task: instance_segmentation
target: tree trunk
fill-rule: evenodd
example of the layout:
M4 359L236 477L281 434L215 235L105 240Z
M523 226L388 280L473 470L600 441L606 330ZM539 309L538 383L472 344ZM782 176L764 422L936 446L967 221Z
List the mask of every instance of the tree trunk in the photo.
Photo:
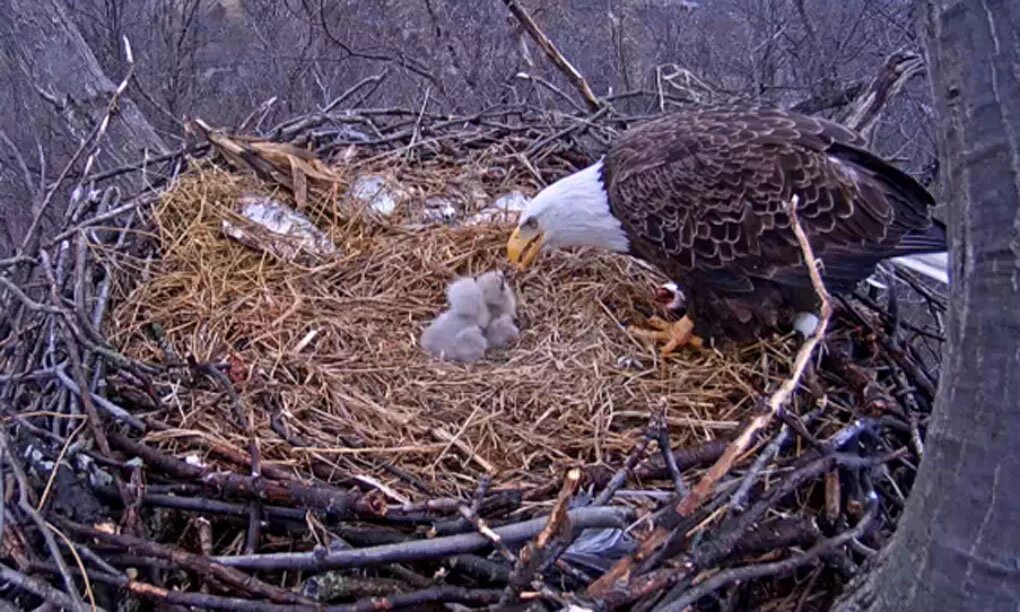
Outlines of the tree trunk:
M845 610L1015 610L1020 602L1020 498L1015 489L1020 471L1020 104L1020 3L1015 0L919 0L938 115L940 147L952 249L951 300L947 344L937 404L928 428L927 452L896 534L871 571L839 605Z
M105 75L93 53L68 15L62 0L0 0L0 23L3 27L7 50L41 94L55 104L69 130L79 139L83 139L106 114L108 104L116 85ZM121 98L115 119L111 123L105 140L107 153L126 164L141 159L144 151L161 152L165 147L160 137L130 99Z
M76 143L84 141L107 113L116 86L104 73L95 56L70 18L63 0L0 0L0 42L13 70L23 73L25 83L39 93L42 101L52 106ZM101 154L97 159L100 166L111 167L141 160L147 150L151 156L166 150L163 141L134 103L122 95L102 141ZM7 223L30 220L35 210L0 211ZM119 183L125 192L142 186L137 173ZM50 169L59 171L62 160L49 160ZM24 231L25 227L16 227L10 232L13 237Z

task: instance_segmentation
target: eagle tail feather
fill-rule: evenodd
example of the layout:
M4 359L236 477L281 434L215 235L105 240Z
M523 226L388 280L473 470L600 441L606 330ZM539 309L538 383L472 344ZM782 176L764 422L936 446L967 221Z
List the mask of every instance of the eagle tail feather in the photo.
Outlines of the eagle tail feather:
M942 252L926 253L897 257L890 260L896 266L914 271L939 282L946 285L949 285L948 268L948 253L944 251Z
M896 267L911 270L945 285L949 285L946 227L943 223L934 219L932 225L923 232L911 232L902 237L896 246L896 253L889 261Z
M898 255L910 255L922 253L945 252L947 243L947 230L944 224L937 220L933 219L933 223L926 230L909 232L900 239L895 249Z

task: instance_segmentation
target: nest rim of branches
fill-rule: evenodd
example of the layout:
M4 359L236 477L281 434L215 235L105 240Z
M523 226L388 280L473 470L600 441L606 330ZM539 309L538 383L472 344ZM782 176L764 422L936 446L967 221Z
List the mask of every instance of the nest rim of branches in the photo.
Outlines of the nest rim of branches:
M560 529L579 490L588 488L599 503L632 509L599 526L624 526L645 544L655 537L650 518L672 514L686 535L730 545L718 559L696 547L688 553L708 576L716 569L754 567L753 557L778 546L792 561L802 543L842 550L850 533L863 538L866 525L876 521L872 468L920 453L918 423L931 403L921 375L887 347L889 316L848 305L826 340L836 341L777 431L767 422L729 460L740 472L711 475L739 433L762 414L763 400L786 378L796 353L797 339L788 337L722 352L684 354L668 363L633 341L617 325L608 303L630 316L641 316L657 277L623 258L577 251L550 258L522 280L526 334L522 344L479 366L480 373L470 376L471 367L433 361L416 348L417 333L441 307L443 283L464 272L484 272L498 262L507 226L423 226L415 215L429 198L444 196L443 187L459 174L471 174L484 189L529 191L592 154L583 134L607 140L618 118L542 116L518 125L486 125L490 118L398 120L362 157L338 134L311 133L319 120L295 120L286 137L296 145L205 132L221 162L200 162L168 187L135 202L153 213L136 243L124 238L131 230L71 226L65 266L69 299L29 311L24 317L53 315L40 326L57 339L67 301L94 304L113 295L115 303L101 309L106 328L89 329L85 322L68 323L68 357L58 363L43 362L40 386L73 424L102 422L108 442L98 442L100 452L117 475L106 495L126 506L112 535L73 522L60 524L83 541L142 546L125 535L140 526L140 509L167 492L241 517L257 506L268 525L301 508L316 517L301 540L303 549L327 540L345 521L416 527L441 525L451 533L477 532L507 570L509 583L536 572L486 532L485 520L509 524L545 511L548 529ZM394 381L421 394L421 380L465 377L491 398L530 367L546 380L549 373L574 374L587 390L626 392L631 404L615 429L593 418L542 420L543 411L523 412L500 431L442 426L460 417L477 418L463 391L455 411L430 415L441 394L417 406L392 391ZM321 225L340 250L339 260L321 267L294 266L252 252L217 233L240 195L256 192L289 202ZM282 391L274 376L288 369L279 358L258 358L268 347L289 357L314 326L325 328L297 352L316 348L330 332L337 386L359 410L330 414L314 404L323 387ZM398 182L413 186L407 200L419 208L400 209L392 219L341 212L343 195L355 177L338 169L342 159L359 172L396 171ZM244 564L259 550L281 545L278 534L261 534L252 517L247 536L235 538L231 547L205 547L202 542L143 543L157 559L173 557L165 546L187 548L196 556L184 566L193 573L211 563L258 573L258 566ZM731 503L747 481L745 516L760 517L784 503L794 516L830 516L837 535L810 529L766 540L765 549L735 547L733 538L753 532ZM360 358L399 355L415 363L414 377L369 380L360 390L342 370L381 368ZM534 435L535 423L557 423L578 442L581 451L556 454L547 448L537 470L510 469L550 444ZM690 407L690 388L701 384L720 417L684 418L660 413L658 399ZM430 601L472 601L473 595L490 604L507 596L502 587L493 595L472 582L469 571ZM566 386L535 386L531 397L573 405L564 416L600 414ZM361 459L358 448L425 446L430 453L408 454L407 462ZM595 591L572 575L576 591L601 602L642 599L632 586ZM655 575L661 589L690 588L692 577L665 572L661 558L641 571ZM247 591L228 580L223 591L251 598L251 602L295 598L289 589ZM144 443L124 435L109 417L118 409L150 430ZM670 505L689 485L708 482L686 515ZM350 317L347 329L314 310L332 291L350 300L333 306L332 318ZM819 480L825 492L794 500L772 494ZM148 476L156 478L146 492L123 461L142 456ZM448 484L437 483L435 453L462 472ZM304 161L331 160L297 176L294 163L278 163L304 149ZM848 556L849 564L831 561L831 572L845 578L866 555ZM24 569L70 576L71 569L34 564L26 552ZM390 296L400 307L355 307L374 295ZM871 544L887 533L896 509L886 509L882 529L869 528ZM97 267L95 287L81 287L78 267ZM489 443L505 433L524 441L510 449ZM365 401L365 395L397 405L404 414L384 416L387 406ZM628 479L636 479L638 496L615 496ZM30 410L10 422L35 433ZM22 379L24 366L10 362L8 382ZM111 208L94 208L76 222L107 216ZM105 384L83 395L87 372ZM227 153L224 138L247 150L245 156ZM54 437L70 446L71 430L54 428ZM543 597L518 583L513 596ZM539 551L541 559L556 547L550 534ZM633 372L617 363L619 356L639 363ZM479 212L477 202L461 206L462 216ZM353 422L364 439L344 439ZM250 147L271 142L253 162ZM591 352L587 362L565 337ZM229 308L221 321L210 315L214 307ZM137 278L163 281L138 290ZM308 372L284 372L298 384ZM160 245L157 258L140 243ZM117 573L95 574L117 585ZM322 448L351 450L324 457ZM711 437L712 421L726 421Z

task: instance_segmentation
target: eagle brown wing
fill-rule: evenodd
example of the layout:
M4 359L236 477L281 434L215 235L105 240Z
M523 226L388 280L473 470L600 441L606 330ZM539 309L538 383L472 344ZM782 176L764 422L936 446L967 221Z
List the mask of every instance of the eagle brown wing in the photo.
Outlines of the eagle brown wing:
M720 108L679 114L644 124L622 138L604 160L604 177L612 210L624 225L636 251L669 270L691 271L719 271L722 280L743 276L782 279L806 278L799 249L784 208L794 194L799 198L798 215L816 253L828 265L864 258L876 261L898 254L903 235L930 227L929 209L934 203L930 195L912 179L864 150L861 136L832 122L773 110ZM866 264L849 275L864 278L872 272Z
M830 121L775 110L743 107L704 109L663 117L627 132L605 158L603 175L613 213L622 222L631 242L632 253L656 265L678 282L688 284L695 296L707 289L726 295L745 294L764 308L760 292L767 286L810 288L802 256L785 209L792 195L799 196L798 216L817 256L824 262L826 283L831 291L843 291L871 274L879 260L906 253L901 242L905 234L922 233L930 226L931 195L913 180L865 150L862 136Z

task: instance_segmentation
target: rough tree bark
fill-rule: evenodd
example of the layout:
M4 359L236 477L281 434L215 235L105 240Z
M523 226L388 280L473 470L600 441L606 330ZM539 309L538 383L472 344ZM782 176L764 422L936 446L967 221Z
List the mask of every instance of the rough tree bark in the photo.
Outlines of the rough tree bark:
M108 78L67 12L62 0L0 0L0 25L3 29L6 50L17 62L39 92L61 115L68 129L78 138L84 138L106 113L108 102L115 89L115 84ZM127 162L141 159L145 150L160 151L165 147L162 140L130 99L121 98L116 119L110 126L106 143L110 154Z
M1014 491L1020 468L1020 104L1020 4L1014 0L919 0L939 121L939 134L952 248L952 284L948 339L937 405L928 430L927 451L897 533L877 561L874 569L838 606L845 610L1015 610L1020 603L1020 496Z
M63 0L0 0L0 48L10 58L13 68L23 73L27 84L38 92L42 101L52 106L64 126L76 141L83 142L106 114L116 86L103 71L95 56L70 18ZM163 141L134 103L122 95L102 143L102 153L97 160L102 164L127 163L142 159L147 151L152 155L166 150ZM24 215L27 211L3 211L5 217Z

